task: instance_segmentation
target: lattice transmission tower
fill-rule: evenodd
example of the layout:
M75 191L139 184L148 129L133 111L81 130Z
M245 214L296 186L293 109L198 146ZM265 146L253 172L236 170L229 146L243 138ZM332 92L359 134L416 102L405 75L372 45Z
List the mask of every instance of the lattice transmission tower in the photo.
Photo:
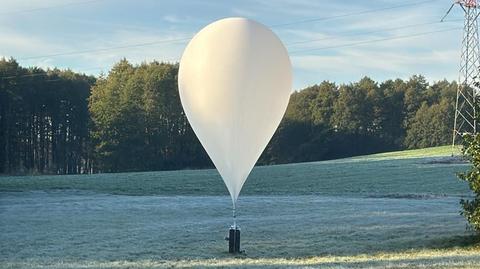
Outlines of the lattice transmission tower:
M442 19L442 22L456 4L464 11L464 27L461 54L461 58L455 108L454 123L452 143L452 151L458 138L467 133L476 134L479 129L477 125L477 115L480 111L476 111L477 95L480 93L478 84L480 61L480 53L478 29L478 25L477 21L479 14L479 6L476 0L457 0L451 6L445 15Z

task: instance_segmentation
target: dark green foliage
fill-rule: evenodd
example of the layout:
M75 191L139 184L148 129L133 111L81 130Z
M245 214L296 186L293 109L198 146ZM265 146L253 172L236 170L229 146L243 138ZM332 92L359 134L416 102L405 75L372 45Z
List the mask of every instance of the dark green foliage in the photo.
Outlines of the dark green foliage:
M194 134L183 112L178 95L177 82L178 65L154 62L134 66L125 60L118 62L109 73L96 79L66 71L21 68L14 60L1 60L0 66L0 173L32 172L47 173L68 173L161 170L206 167L212 167L211 162ZM366 76L358 82L340 85L327 81L293 93L283 121L259 160L259 164L271 164L323 160L386 151L442 145L450 143L456 82L440 81L430 85L423 76L413 76L408 80L387 80L379 84Z
M472 165L468 171L464 173L459 174L459 177L467 182L468 182L470 189L474 192L474 197L470 200L466 199L462 199L460 203L461 203L463 209L462 214L467 220L473 229L480 233L480 134L475 135L467 134L463 136L463 148L462 150L464 155L469 161Z
M453 108L455 100L456 82L440 81L430 86L422 76L414 76L407 81L398 79L385 81L379 85L370 78L365 77L358 82L338 86L333 83L325 81L321 83L292 94L286 114L283 121L261 159L261 163L286 163L330 159L386 151L410 148L418 148L448 144L451 140Z
M74 73L70 71L50 70L45 70L37 68L21 68L14 59L0 59L0 173L80 173L87 172L91 169L92 161L89 154L89 138L88 131L89 117L87 99L89 95L90 87L94 82L95 78Z
M167 64L155 62L133 66L124 59L115 65L107 77L101 77L93 87L89 106L93 122L92 137L95 144L94 151L98 163L97 170L106 172L178 169L188 167L202 167L210 165L209 159L193 133L183 112L177 90L177 79L178 65Z
M444 123L453 123L452 111L454 110L453 103L449 103L447 100L443 100L439 103L428 106L425 101L417 111L410 123L410 127L407 131L407 135L405 139L405 143L410 149L417 148L422 148L440 145L445 145L451 142L452 130L453 125L443 124Z

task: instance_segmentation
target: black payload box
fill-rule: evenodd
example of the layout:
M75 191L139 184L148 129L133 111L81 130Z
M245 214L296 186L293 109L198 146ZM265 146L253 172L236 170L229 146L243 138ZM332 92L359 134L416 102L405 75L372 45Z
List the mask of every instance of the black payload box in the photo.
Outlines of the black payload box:
M240 253L240 231L239 227L230 226L229 235L228 239L229 243L229 253Z

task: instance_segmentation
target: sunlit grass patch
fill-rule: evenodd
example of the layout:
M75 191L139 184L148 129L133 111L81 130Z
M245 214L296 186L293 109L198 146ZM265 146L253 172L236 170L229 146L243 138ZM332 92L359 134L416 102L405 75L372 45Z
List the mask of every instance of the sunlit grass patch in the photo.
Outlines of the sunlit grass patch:
M453 156L451 155L458 156L461 154L461 147L457 146L453 148L450 144L446 146L432 147L428 148L409 150L398 151L382 153L375 154L355 157L351 159L399 159L412 158L433 157L440 157Z
M244 268L333 268L337 269L358 268L449 268L480 268L480 246L476 246L465 248L441 249L427 250L429 249L417 250L411 250L400 252L389 252L370 254L364 254L349 256L318 256L302 258L294 258L290 259L282 258L250 258L247 256L237 256L229 258L215 259L171 260L152 259L109 261L60 261L44 263L37 261L33 261L18 263L7 263L2 265L6 268L40 268L45 269L76 268L93 269L100 268L131 269L142 268L150 269L157 268L221 268L226 267L233 268L237 267Z
M304 267L308 267L317 266L323 268L422 268L440 268L443 266L450 268L456 268L458 265L461 268L478 268L480 265L480 247L470 247L472 248L441 250L413 250L402 252L381 253L371 254L365 254L350 256L319 256L304 258L287 259L281 258L269 258L249 259L251 258L237 259L233 258L218 260L209 260L183 261L176 262L169 264L173 267L183 268L190 267L229 267L233 266L246 267L271 267L275 268Z

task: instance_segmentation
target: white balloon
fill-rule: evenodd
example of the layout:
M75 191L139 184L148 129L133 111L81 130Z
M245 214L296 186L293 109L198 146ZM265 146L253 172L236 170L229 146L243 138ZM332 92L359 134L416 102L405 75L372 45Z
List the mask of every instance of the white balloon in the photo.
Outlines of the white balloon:
M287 51L277 36L265 26L252 20L241 18L227 18L211 23L196 34L185 49L179 66L178 83L182 106L194 131L222 177L230 193L234 207L244 182L278 126L286 110L292 87L292 73L290 60Z

